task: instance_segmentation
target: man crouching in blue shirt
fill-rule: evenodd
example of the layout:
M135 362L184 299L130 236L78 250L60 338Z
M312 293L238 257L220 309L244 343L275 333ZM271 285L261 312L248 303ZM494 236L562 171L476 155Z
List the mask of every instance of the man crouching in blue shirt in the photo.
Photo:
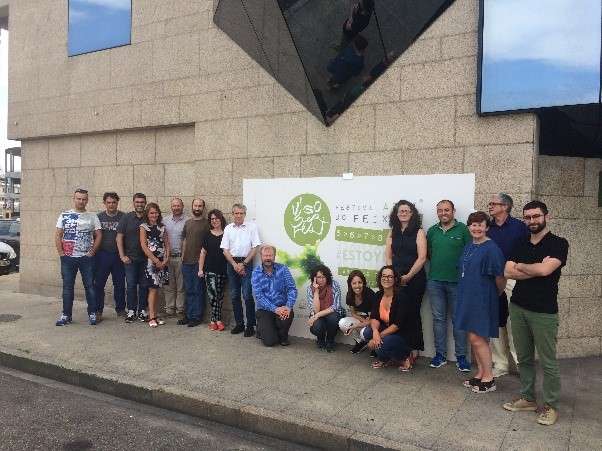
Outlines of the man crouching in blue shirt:
M263 245L260 251L262 265L255 267L252 273L252 285L257 307L256 317L257 323L257 335L262 341L265 346L271 347L277 344L284 346L290 345L288 335L294 316L293 307L297 298L297 291L295 283L290 271L285 265L275 262L276 247L269 245Z

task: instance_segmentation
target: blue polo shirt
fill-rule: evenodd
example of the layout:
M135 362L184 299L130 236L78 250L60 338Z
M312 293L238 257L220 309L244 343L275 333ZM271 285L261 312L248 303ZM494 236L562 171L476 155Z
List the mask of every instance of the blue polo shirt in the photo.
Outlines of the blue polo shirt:
M503 224L498 226L493 218L486 236L490 238L498 245L502 252L506 261L508 261L515 244L519 241L530 238L530 233L528 228L523 221L510 216L509 215Z

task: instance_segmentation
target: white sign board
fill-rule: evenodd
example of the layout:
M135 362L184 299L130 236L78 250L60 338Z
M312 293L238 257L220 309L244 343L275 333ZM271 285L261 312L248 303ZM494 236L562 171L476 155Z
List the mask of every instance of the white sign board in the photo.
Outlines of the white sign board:
M346 173L344 177L285 179L263 179L243 180L243 201L248 210L246 220L254 222L258 227L262 243L275 245L278 251L277 261L287 264L295 278L299 292L295 310L295 318L290 332L292 336L312 337L306 324L308 315L306 290L312 265L319 259L329 267L342 289L342 305L347 291L347 275L351 269L361 269L371 285L375 287L375 274L385 263L385 241L389 229L388 220L393 205L402 198L415 204L422 217L424 231L437 222L436 205L442 199L452 200L456 207L456 218L463 222L473 210L475 181L475 174L457 174L354 177ZM422 308L425 355L434 355L431 311L427 291ZM453 356L453 338L449 354Z

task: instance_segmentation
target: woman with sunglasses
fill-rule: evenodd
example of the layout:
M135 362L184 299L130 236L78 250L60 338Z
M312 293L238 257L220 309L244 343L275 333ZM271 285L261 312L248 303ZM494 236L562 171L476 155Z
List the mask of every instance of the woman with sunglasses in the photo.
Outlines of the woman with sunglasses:
M377 274L379 288L370 316L370 326L363 331L363 336L368 342L368 347L374 351L378 359L372 363L372 368L377 369L393 365L393 358L401 362L399 369L403 371L411 371L413 362L412 356L412 345L417 334L422 333L413 313L410 297L402 289L399 275L394 267L389 265L381 268Z
M424 344L422 331L421 310L422 302L426 287L427 280L424 265L427 255L427 241L425 232L421 227L421 219L419 213L414 204L406 200L400 200L394 206L390 214L389 221L390 231L387 238L385 252L385 261L387 265L392 265L400 275L401 283L411 302L414 319L419 325L420 333L416 335L412 347L412 358L415 362L419 355L419 351L424 349Z

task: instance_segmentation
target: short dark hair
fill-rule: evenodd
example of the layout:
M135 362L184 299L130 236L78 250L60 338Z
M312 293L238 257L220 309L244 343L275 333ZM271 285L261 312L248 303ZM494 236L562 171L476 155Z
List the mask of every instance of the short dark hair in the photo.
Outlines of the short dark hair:
M437 207L442 203L449 203L451 206L453 211L454 208L455 210L455 206L454 204L451 200L445 199L443 199L437 203Z
M381 281L382 273L383 275L384 270L388 269L392 271L394 275L394 284L393 289L395 293L401 292L402 288L401 279L401 275L394 266L390 265L386 265L379 270L377 274L377 282L380 292L384 291Z
M332 285L333 279L332 272L326 265L320 264L318 265L317 265L311 270L310 275L310 281L313 281L315 277L316 277L318 272L320 272L326 277L327 285Z
M133 196L133 201L138 198L144 199L146 201L147 199L145 194L141 193L135 193Z
M210 211L209 212L207 217L210 225L210 220L211 222L211 216L215 216L219 219L221 224L221 228L223 229L225 228L227 223L223 214L220 209L214 209Z
M116 192L105 192L103 196L103 202L107 200L108 197L115 199L118 203L120 199L120 198Z
M533 200L529 202L523 207L523 212L526 210L536 209L539 208L542 212L544 215L548 215L548 209L546 204L540 201L536 200Z
M368 40L362 35L358 34L353 40L354 45L359 51L366 49L368 45Z
M491 221L489 217L485 212L481 211L477 211L477 212L470 213L467 220L467 226L469 226L473 223L480 223L484 221L485 221L487 227L489 227Z

